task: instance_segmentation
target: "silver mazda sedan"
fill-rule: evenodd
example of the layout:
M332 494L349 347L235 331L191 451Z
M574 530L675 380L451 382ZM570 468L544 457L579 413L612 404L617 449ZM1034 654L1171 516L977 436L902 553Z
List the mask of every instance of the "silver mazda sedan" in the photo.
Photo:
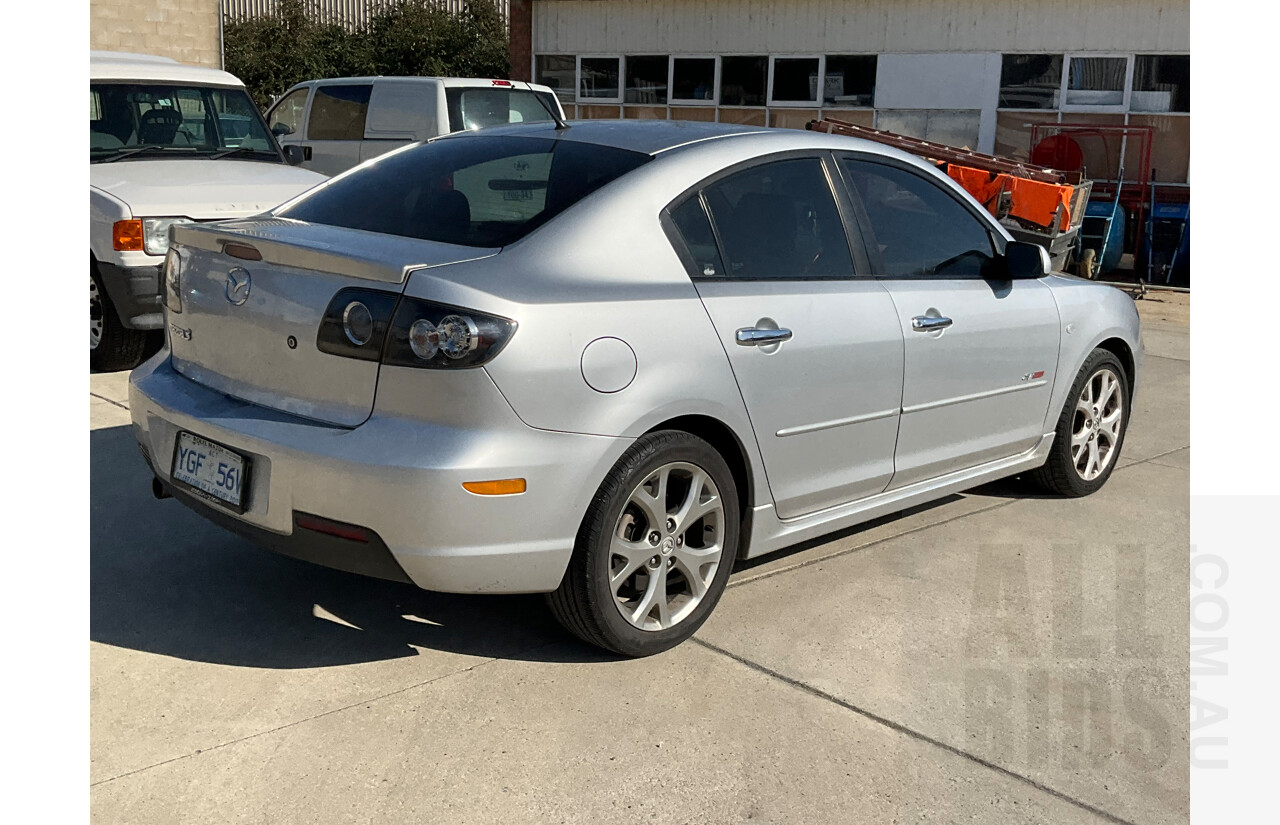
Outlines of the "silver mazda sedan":
M236 222L176 225L165 269L168 347L131 376L130 399L135 435L156 476L153 490L270 549L333 567L455 593L546 593L552 613L580 638L624 655L641 656L669 649L695 632L715 607L735 563L1004 476L1023 473L1063 496L1088 495L1105 483L1119 458L1143 351L1133 301L1113 288L1052 273L1041 248L1018 243L951 179L917 157L848 137L715 124L598 121L506 127L406 146L330 181L265 215Z

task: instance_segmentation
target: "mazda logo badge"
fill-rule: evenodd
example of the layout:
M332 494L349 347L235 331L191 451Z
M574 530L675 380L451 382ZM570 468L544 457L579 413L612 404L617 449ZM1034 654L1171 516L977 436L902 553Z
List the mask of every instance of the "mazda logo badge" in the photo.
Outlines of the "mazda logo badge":
M251 288L251 277L249 272L242 268L237 267L228 273L225 284L225 292L227 300L232 304L238 306L243 305L248 299Z

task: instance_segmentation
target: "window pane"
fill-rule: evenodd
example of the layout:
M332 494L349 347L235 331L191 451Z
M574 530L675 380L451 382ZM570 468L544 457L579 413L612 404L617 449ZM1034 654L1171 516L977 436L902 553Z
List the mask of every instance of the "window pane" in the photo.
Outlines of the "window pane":
M280 157L267 132L261 116L243 90L211 87L124 83L91 84L91 160L108 160L124 150L137 157L188 156L194 152L214 153L237 148L247 151L234 157L279 161Z
M669 62L668 56L626 56L626 80L625 103L662 104L667 101L667 85Z
M721 86L720 105L739 106L764 106L768 63L767 57L722 57L721 62Z
M300 135L302 120L309 89L303 88L289 94L279 102L271 111L268 118L268 124L274 133L280 135L296 134Z
M520 89L484 87L454 87L445 89L451 131L474 130L491 126L513 123L551 121L552 117L533 92Z
M562 102L574 102L574 84L576 69L576 60L574 56L554 55L538 55L536 59L535 82L553 89Z
M709 186L704 193L723 247L730 278L803 279L853 276L853 267L845 232L820 160L807 158L772 163L748 169Z
M699 100L712 101L714 97L715 73L715 58L675 58L673 62L672 97L678 100Z
M819 62L818 58L776 58L774 62L774 68L772 97L775 102L816 102L818 98L818 84Z
M866 238L877 274L893 277L941 276L950 277L981 277L994 259L994 250L985 226L940 185L909 171L892 166L845 158L841 162L864 208L874 237Z
M371 84L354 85L332 85L316 87L313 97L306 138L313 140L360 140L364 138L365 123L371 90Z
M868 107L873 106L877 63L876 55L838 56L826 56L825 76L823 97L825 102L830 105Z
M620 58L582 58L581 63L581 86L579 92L580 98L618 99L619 95Z
M1061 84L1063 55L1025 54L1004 54L1002 60L1001 86L998 107L1003 108L1030 109L1057 109Z
M670 214L694 263L691 277L710 278L725 277L726 271L721 259L710 223L698 197L692 197Z
M1127 58L1099 57L1076 57L1071 59L1066 102L1073 105L1122 105L1123 101Z
M1130 104L1131 111L1156 112L1189 112L1189 55L1166 56L1150 55L1138 55L1135 60L1133 83Z
M550 139L480 134L418 145L383 159L370 168L323 186L280 214L303 221L476 247L498 247L514 242L596 190L651 159L647 155L600 145Z

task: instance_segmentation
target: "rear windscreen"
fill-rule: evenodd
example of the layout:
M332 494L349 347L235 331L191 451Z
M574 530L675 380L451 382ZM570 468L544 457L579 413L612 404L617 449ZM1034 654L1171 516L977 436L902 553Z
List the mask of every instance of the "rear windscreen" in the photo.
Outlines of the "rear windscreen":
M449 113L450 131L462 131L475 130L491 126L530 122L550 122L554 120L551 111L559 112L553 95L528 90L500 87L448 87L446 91L446 101Z
M474 247L499 247L516 241L594 191L651 159L648 155L612 147L547 138L471 135L416 145L386 157L321 187L278 214L297 220Z

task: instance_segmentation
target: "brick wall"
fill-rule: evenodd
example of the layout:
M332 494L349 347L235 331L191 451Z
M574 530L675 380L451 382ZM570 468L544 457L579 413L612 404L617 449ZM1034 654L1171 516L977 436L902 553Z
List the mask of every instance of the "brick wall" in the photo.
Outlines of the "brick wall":
M91 0L90 5L90 49L135 52L169 57L184 63L221 69L221 47L219 35L219 0Z
M532 80L532 0L510 0L509 11L509 43L511 70L510 79L528 81Z

